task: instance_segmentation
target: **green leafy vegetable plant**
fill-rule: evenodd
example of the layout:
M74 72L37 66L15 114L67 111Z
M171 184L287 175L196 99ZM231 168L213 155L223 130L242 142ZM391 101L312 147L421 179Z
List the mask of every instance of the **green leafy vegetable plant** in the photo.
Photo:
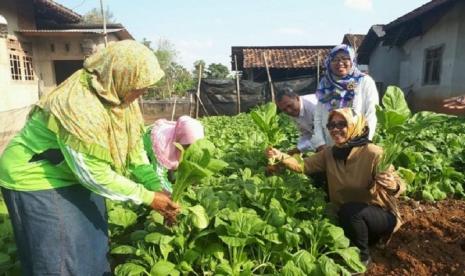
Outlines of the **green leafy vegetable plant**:
M178 148L181 152L181 161L176 173L176 180L173 188L172 199L175 201L179 201L183 193L189 186L199 182L203 178L211 176L226 167L228 164L221 160L213 158L215 147L211 142L205 139L201 139L190 145L186 151L178 144Z

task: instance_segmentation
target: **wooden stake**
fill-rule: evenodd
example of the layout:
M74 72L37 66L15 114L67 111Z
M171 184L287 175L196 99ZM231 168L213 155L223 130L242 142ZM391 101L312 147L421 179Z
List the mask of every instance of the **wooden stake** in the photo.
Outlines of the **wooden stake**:
M240 84L238 68L237 63L237 57L238 56L234 55L235 64L236 78L236 82L237 100L237 113L238 115L241 111L241 107L240 90Z
M175 116L176 106L177 98L175 94L174 99L174 104L172 110L171 122L172 121L173 121Z
M199 96L198 100L200 103L206 115L209 116L209 114L202 101ZM218 115L218 112L217 113Z
M267 60L267 59L264 51L263 53L263 57L265 64L266 69L268 78L268 81L270 85L271 94L272 98L272 102L274 103L275 101L275 95L273 86L271 77Z
M193 97L193 93L189 93L189 116L192 117L192 113L193 113L192 109Z
M103 6L103 0L100 0L101 16L102 14L103 22L103 32L104 42L104 46L107 47L108 43L106 23L106 15Z
M196 114L195 118L198 118L199 114L199 109L200 93L200 89L202 73L202 65L200 62L199 66L198 81L198 83L196 97Z
M317 88L319 84L320 74L320 52L318 49L317 62Z

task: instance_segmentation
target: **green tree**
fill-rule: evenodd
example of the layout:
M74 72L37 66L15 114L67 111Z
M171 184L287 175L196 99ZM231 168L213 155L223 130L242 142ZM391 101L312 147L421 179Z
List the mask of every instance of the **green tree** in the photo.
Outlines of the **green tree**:
M151 45L152 42L144 37L141 42L141 43L153 51L153 49Z
M206 68L206 64L204 60L198 60L196 61L195 61L193 65L194 65L194 71L193 69L192 74L194 78L194 79L198 79L199 73L200 66L202 68L201 77L201 78L205 78L206 76L206 72L207 72Z
M194 79L192 77L191 73L185 68L181 65L174 62L173 62L171 67L170 67L169 73L173 76L175 81L174 86L174 92L178 95L183 96L188 90L192 89L195 85Z
M83 23L92 24L99 24L103 23L103 18L101 13L101 9L94 8L89 11L83 15L82 20ZM106 19L106 23L115 23L115 19L113 13L109 10L108 6L106 9L104 9Z
M178 54L173 43L165 39L160 39L157 44L157 48L154 52L159 62L161 68L165 73L165 77L160 80L145 96L146 99L152 99L169 98L174 95L179 96L184 96L187 91L193 88L194 84L192 77L188 70L176 62ZM142 41L143 44L152 49L151 46L151 41L144 38Z
M206 74L207 79L208 78L223 79L228 77L229 73L230 73L228 68L224 65L220 63L211 63L208 67Z
M168 69L171 65L177 58L178 54L173 43L166 39L160 39L157 44L157 50L156 48L155 55L156 55L162 69L164 70Z

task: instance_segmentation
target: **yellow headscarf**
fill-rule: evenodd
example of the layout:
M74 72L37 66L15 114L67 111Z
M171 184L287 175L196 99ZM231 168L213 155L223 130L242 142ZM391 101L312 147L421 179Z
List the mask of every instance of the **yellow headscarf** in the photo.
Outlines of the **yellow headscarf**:
M347 123L348 131L347 129L348 141L353 139L362 135L366 131L367 123L366 118L362 114L358 114L354 109L350 108L339 108L341 109L336 109L330 112L328 116L328 123L331 119L336 113L344 117Z
M153 52L142 44L131 40L127 40L114 43L87 58L84 63L84 68L76 72L63 83L40 100L38 104L49 116L48 127L56 132L60 139L76 150L86 153L111 162L116 171L126 174L126 167L131 154L139 150L144 123L137 100L130 104L124 104L123 99L131 91L150 87L160 80L164 75Z

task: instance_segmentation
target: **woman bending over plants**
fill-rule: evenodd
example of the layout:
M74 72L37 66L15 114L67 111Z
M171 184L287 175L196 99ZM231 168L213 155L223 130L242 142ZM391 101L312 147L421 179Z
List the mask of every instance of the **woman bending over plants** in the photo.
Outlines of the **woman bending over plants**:
M0 158L0 185L12 222L23 275L110 275L110 266L107 258L108 248L108 225L105 198L118 201L130 201L148 206L160 213L169 221L174 221L181 208L164 193L151 191L136 176L139 167L148 163L142 142L143 118L136 99L162 78L164 74L151 50L138 42L127 40L113 43L84 60L83 69L77 71L59 86L40 99L30 114L26 125L9 144Z
M181 160L181 150L177 148L176 144L180 145L185 149L198 140L204 138L204 129L202 125L199 121L188 116L180 116L177 121L169 121L165 119L160 119L147 129L144 135L144 147L148 155L152 168L147 168L147 170L155 169L156 173L158 177L148 174L142 174L146 177L151 177L155 181L148 181L149 185L147 189L154 191L163 191L168 194L173 194L173 189L170 180L173 181L172 174L178 167Z
M352 243L360 249L361 260L367 265L371 262L369 251L369 245L377 242L382 238L387 238L401 226L401 216L396 206L397 198L405 189L405 184L395 173L392 164L387 171L377 173L377 168L382 156L383 149L373 144L368 138L369 131L365 117L350 108L344 108L330 111L328 118L328 122L326 126L334 142L333 146L327 148L305 159L303 166L294 158L273 148L266 149L265 155L269 158L274 158L278 160L287 168L299 172L310 174L318 172L325 172L328 180L328 193L330 202L335 206L339 222L345 233Z

